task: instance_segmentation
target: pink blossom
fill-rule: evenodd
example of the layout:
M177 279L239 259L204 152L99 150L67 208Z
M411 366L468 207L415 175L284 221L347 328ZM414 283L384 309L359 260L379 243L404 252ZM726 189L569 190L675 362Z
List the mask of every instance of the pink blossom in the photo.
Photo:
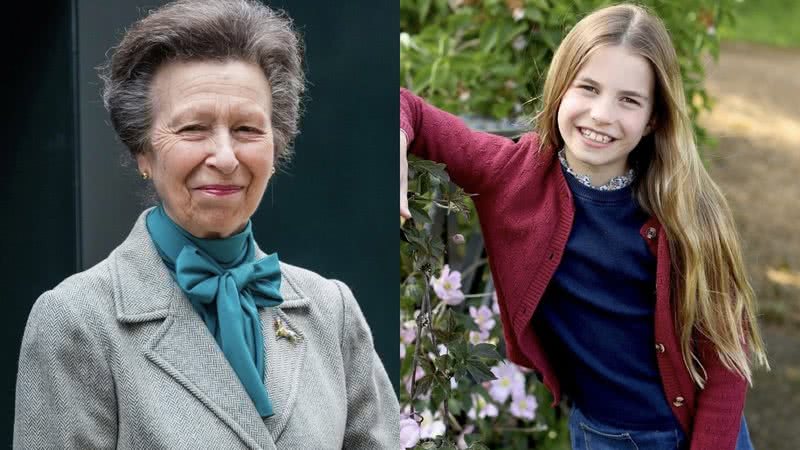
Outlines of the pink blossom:
M420 427L420 439L432 439L445 434L445 425L438 414L435 418L430 411L426 409L421 414L423 420Z
M405 344L409 344L415 341L416 335L416 323L413 319L405 322L401 325L400 334L401 342Z
M498 408L493 404L485 400L481 395L473 394L473 406L467 413L468 417L474 420L477 418L496 417L499 413Z
M495 290L492 295L492 310L495 315L500 315L500 311L498 301L497 293Z
M413 448L420 441L420 428L416 421L412 418L401 416L400 423L400 448L402 449Z
M479 309L472 306L469 307L469 312L474 321L481 331L488 331L492 329L495 325L494 317L492 312L486 305L482 305Z
M461 273L455 270L451 272L449 265L444 265L439 278L435 278L431 279L430 283L438 297L447 304L452 306L460 304L464 299L464 295L461 291Z
M466 450L468 446L465 440L465 437L473 432L475 428L471 423L470 425L466 425L463 429L462 433L458 435L457 441L457 445L460 450Z
M524 395L525 387L525 376L514 364L507 362L503 362L498 365L491 368L492 373L498 378L490 382L490 386L489 393L492 398L499 403L504 403L509 396L513 394L515 396Z
M413 379L410 375L405 377L405 383L406 389L409 394L412 394ZM422 368L418 366L416 370L414 379L418 380L426 375Z
M511 415L522 419L533 420L538 406L538 403L535 397L531 395L520 395L513 398L510 408Z
M405 358L406 354L406 350L405 346L401 341L400 346L400 358L401 360Z
M474 345L476 345L485 342L489 339L489 330L485 331L479 331L481 332L471 331L469 333L469 342Z

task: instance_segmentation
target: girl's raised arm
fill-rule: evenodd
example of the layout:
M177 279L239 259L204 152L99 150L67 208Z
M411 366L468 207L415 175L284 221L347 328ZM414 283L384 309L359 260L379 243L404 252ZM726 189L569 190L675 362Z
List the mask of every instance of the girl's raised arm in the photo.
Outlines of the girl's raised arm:
M508 138L469 129L458 117L434 107L404 88L400 88L400 152L401 216L408 217L407 205L405 198L407 169L406 150L422 158L446 164L448 173L453 181L468 193L479 194L490 190L502 181L500 174L505 166L512 160L511 154L520 148L525 139L520 140L519 144Z

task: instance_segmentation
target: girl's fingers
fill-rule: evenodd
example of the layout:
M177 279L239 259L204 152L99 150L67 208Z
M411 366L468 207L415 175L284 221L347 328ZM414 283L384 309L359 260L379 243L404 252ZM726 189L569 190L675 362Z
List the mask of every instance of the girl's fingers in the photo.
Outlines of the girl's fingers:
M401 130L400 135L400 217L401 227L405 220L411 218L411 215L408 206L407 192L408 178L408 165L406 153L407 149L407 143L405 135Z

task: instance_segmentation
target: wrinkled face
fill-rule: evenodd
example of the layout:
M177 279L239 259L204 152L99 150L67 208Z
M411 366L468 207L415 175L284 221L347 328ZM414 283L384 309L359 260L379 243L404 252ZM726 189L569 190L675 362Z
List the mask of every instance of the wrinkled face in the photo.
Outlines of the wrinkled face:
M651 119L653 107L654 75L650 64L644 57L632 53L622 46L604 46L596 49L581 68L565 93L558 110L558 128L564 141L567 161L576 172L590 176L593 185L602 185L615 176L624 174L627 169L627 157L643 137L651 131L653 125Z
M159 68L152 82L153 122L151 133L152 150L137 157L139 170L149 174L169 217L196 237L209 238L223 238L242 230L260 202L272 172L274 157L271 121L271 89L259 66L240 61L215 62L201 61L197 62L170 62Z

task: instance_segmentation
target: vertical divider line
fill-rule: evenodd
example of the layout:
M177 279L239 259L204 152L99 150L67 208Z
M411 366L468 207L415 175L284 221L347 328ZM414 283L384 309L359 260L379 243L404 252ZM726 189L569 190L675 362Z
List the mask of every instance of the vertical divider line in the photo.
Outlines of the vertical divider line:
M75 222L75 266L73 272L77 273L83 270L83 248L82 185L82 178L80 120L80 74L78 25L78 0L70 0L71 18L71 64L70 71L72 79L72 89L73 93L72 100L74 141L74 165L73 182Z

